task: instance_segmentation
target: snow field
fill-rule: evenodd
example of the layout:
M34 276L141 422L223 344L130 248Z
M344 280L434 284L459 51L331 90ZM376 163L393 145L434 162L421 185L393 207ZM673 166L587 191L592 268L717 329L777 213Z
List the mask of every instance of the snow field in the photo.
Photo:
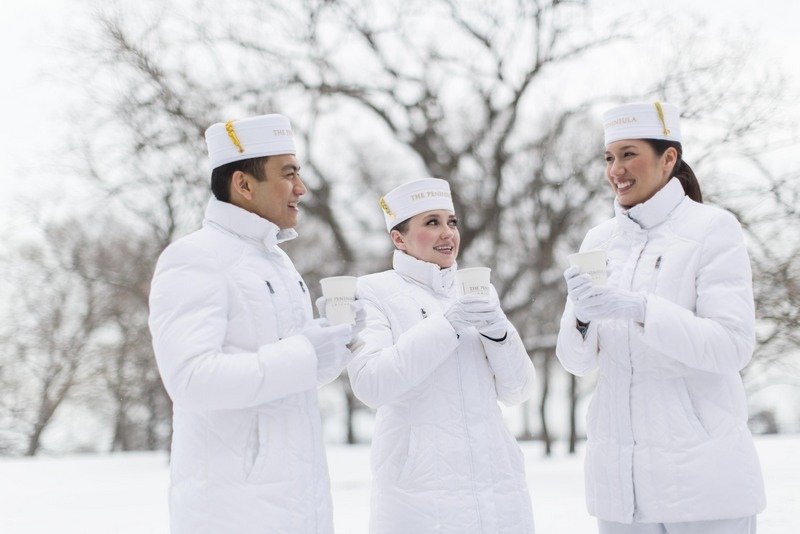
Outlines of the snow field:
M168 534L168 465L165 453L120 453L104 455L0 459L0 533L7 534ZM552 458L543 458L541 443L522 443L529 485L532 495L537 534L596 533L594 520L585 511L583 488L582 453L570 458L559 443ZM758 534L797 534L800 530L800 435L759 436L756 441L766 482L768 507L759 517ZM366 534L369 508L369 446L328 445L328 451L337 534Z

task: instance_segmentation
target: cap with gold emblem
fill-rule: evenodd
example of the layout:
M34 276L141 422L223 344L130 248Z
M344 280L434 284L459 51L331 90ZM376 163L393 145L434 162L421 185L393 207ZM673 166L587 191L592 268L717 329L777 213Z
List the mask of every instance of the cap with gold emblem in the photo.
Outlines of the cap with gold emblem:
M279 114L268 114L237 120L230 120L224 123L215 123L208 128L205 133L205 138L212 169L236 161L272 155L296 154L293 134L290 122L287 117Z
M383 211L386 225L388 231L409 218L421 213L434 210L446 210L454 214L454 208L449 183L444 180L436 178L426 178L410 181L395 188L379 199L379 205Z
M676 106L667 103L655 102L653 103L643 103L627 104L610 109L603 114L604 142L606 146L615 141L626 139L654 139L681 142L680 121L680 112Z

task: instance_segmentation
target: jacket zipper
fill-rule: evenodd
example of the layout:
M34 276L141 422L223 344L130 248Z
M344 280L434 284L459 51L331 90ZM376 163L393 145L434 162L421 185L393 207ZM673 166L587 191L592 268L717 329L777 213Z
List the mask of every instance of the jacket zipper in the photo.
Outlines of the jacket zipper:
M481 532L483 531L483 527L479 501L475 488L475 473L474 458L472 448L472 442L468 426L466 422L466 409L464 397L464 392L461 369L461 358L456 358L459 389L462 411L462 419L466 436L469 453L470 469L470 480L472 488L473 496L475 500L475 507Z
M630 479L632 499L632 505L631 520L634 520L636 515L636 499L634 477L633 468L634 470L634 455L633 451L635 443L633 432L633 423L632 400L631 392L632 390L634 370L633 365L633 355L631 339L631 329L629 324L627 330L628 346L628 350L630 366L630 376L628 394L628 406L632 446ZM641 245L629 285L629 290L633 291L634 282L639 265L642 258L642 254L646 245L646 241ZM660 267L660 262L661 258L659 257L656 262L656 268Z
M313 454L312 469L312 479L317 480L321 471L319 458L322 453L320 451L320 445L317 440L312 440ZM306 414L311 413L316 405L316 389L311 392L298 393L302 396L305 403ZM276 320L277 320L277 310L274 299L275 292L271 283L267 280L264 281L271 295L274 309L276 313ZM313 531L318 531L320 520L316 511L310 519L313 524ZM315 427L313 419L307 415L305 418L308 425L310 434L315 436ZM316 499L316 489L313 487L307 490L311 494L312 499ZM303 293L307 293L302 280L297 281ZM280 330L280 321L277 321L276 325ZM278 281L283 280L279 275ZM288 289L284 283L284 290ZM283 338L279 337L279 340Z
M265 279L265 284L268 290L272 307L275 323L276 328L276 332L278 335L278 339L280 342L283 338L280 325L278 318L277 306L275 300L275 291L270 281Z

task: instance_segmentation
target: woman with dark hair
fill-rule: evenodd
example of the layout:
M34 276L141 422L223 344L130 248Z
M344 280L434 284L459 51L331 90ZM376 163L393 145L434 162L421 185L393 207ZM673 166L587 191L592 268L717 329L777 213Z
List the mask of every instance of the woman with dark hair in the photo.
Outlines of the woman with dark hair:
M739 223L730 212L703 204L699 184L690 167L683 161L678 110L673 105L659 103L622 105L604 113L606 177L615 196L615 217L588 231L580 251L603 250L607 253L607 284L599 285L575 266L564 271L569 296L561 322L556 352L564 368L579 377L599 368L597 384L587 418L586 495L589 512L598 518L600 534L743 534L756 532L756 514L766 507L759 463L747 425L747 404L739 372L750 360L754 346L754 309L750 263Z

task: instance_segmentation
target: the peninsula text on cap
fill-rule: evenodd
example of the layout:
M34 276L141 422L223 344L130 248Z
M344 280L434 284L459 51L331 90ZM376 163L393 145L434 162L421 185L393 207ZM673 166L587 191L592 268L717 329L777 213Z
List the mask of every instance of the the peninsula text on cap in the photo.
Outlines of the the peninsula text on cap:
M236 161L272 155L296 154L293 134L290 122L287 117L279 114L268 114L259 116L213 124L205 131L205 138L212 169Z
M681 142L680 121L680 112L676 106L666 103L654 102L656 103L643 103L627 104L610 109L603 114L604 142L606 146L615 141L626 139L654 139Z
M454 214L454 208L450 188L447 181L436 178L425 178L411 181L394 188L380 199L379 203L384 215L387 231L391 231L392 228L415 215L434 210L446 210Z

